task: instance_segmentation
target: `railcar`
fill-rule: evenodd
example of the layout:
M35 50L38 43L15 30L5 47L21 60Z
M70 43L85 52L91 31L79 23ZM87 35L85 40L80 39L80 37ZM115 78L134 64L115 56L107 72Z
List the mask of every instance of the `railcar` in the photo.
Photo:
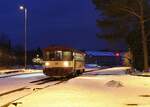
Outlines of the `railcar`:
M80 75L78 74L83 73L85 68L84 69L85 61L85 53L82 52L78 50L71 48L60 46L49 46L49 47L44 49L43 51L44 59L44 66L43 73L46 75L53 77L63 77L71 75Z

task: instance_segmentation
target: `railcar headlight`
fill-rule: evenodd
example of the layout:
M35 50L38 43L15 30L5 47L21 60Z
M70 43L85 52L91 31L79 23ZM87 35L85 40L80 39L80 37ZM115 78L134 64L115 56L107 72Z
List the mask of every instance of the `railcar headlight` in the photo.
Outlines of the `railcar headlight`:
M64 67L69 67L69 62L67 61L64 62Z
M51 63L47 62L46 61L45 66L49 66L50 64Z

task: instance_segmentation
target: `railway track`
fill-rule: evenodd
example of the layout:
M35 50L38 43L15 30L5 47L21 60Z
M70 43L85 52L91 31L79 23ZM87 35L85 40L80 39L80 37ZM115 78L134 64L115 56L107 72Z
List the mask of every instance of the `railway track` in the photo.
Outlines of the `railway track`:
M35 92L39 91L52 86L60 84L69 80L69 79L73 79L71 78L53 78L48 77L44 78L36 80L31 81L28 83L32 85L27 85L17 89L6 92L0 94L0 99L5 98L7 98L9 96L14 95L18 93L26 93L22 95L15 98L10 101L7 102L3 104L1 104L1 100L0 101L0 107L9 107L9 105L14 105L12 106L17 107L17 104L22 104L19 102L15 102L18 100L25 97L30 95L34 93ZM14 75L10 77L16 76L17 75Z
M10 105L14 105L12 106L17 107L17 105L22 103L23 102L18 102L16 101L32 94L36 92L52 86L60 84L69 80L70 79L74 78L74 75L73 77L67 78L54 78L46 77L41 79L35 80L29 82L30 85L27 85L14 90L13 90L3 93L0 94L0 100L3 96L3 98L7 98L7 96L16 95L14 94L20 93L24 93L24 94L13 99L12 100L5 103L4 104L0 104L0 107L10 107ZM22 74L15 74L17 75L6 76L2 78L6 78L15 76L20 75L24 75ZM90 72L98 70L98 69L94 70L90 70L87 72ZM1 99L0 102L1 103Z
M34 72L29 73L25 73L21 70L17 70L19 71L11 71L3 74L3 76L0 75L0 79L3 78L7 78L15 76L28 74L32 74ZM84 71L86 72L90 72L98 70L101 70L103 68L97 68L99 69ZM36 73L38 73L37 71Z
M23 95L15 98L10 101L7 102L3 104L0 104L0 107L9 107L10 105L14 105L12 106L17 107L17 104L21 104L21 102L15 102L18 100L25 97L30 95L36 92L52 86L60 84L68 80L63 80L55 81L49 78L50 79L46 78L45 79L37 80L37 82L33 82L37 84L33 84L32 86L26 86L13 90L3 93L0 94L0 100L3 96L5 98L6 97L7 99L7 96L14 95L18 93L26 93ZM46 83L48 82L53 82L53 83L42 86L38 87L40 86L34 87L33 86L38 84L39 85ZM33 83L32 80L31 82Z

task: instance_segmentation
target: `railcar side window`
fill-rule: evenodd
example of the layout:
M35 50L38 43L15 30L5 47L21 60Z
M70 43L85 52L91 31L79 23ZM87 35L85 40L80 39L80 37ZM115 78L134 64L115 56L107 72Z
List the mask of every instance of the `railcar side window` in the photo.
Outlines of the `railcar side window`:
M76 60L80 61L84 61L84 55L77 53L75 53L74 58Z

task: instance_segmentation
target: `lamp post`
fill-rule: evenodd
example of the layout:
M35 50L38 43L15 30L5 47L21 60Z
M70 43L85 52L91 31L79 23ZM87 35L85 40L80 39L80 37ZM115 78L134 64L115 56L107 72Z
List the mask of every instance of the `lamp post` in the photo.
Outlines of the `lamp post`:
M24 60L24 66L26 70L27 66L27 8L24 6L20 6L20 8L19 6L20 10L24 11L24 37L25 35L24 42L24 47L25 51L24 49L25 53Z

